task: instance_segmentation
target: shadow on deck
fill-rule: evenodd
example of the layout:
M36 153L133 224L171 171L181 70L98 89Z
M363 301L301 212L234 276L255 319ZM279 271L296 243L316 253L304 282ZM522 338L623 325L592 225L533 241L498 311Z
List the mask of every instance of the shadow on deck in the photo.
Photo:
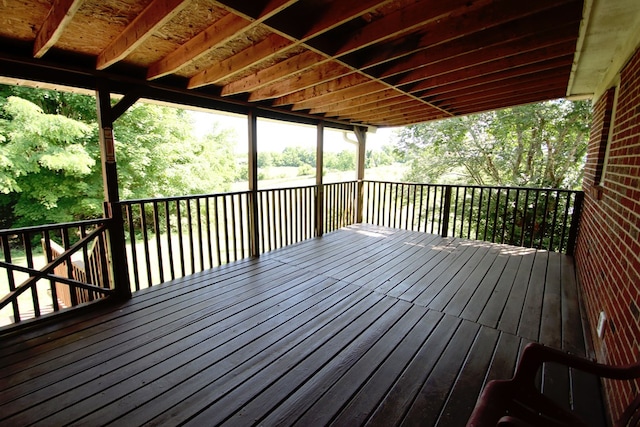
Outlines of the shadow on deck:
M52 324L1 337L0 421L5 425L49 424L192 425L399 425L464 425L486 380L511 377L520 350L532 340L578 354L586 352L572 259L562 254L357 224L330 234L266 254L259 259L240 261L135 293L131 300L117 306L109 306ZM584 414L598 426L603 422L597 380L548 365L540 377L545 392Z

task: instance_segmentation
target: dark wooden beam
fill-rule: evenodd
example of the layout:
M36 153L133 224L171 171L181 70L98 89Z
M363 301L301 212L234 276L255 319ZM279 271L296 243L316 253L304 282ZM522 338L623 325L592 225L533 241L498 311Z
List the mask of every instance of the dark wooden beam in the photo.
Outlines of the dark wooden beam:
M123 218L120 205L115 143L113 123L114 119L111 106L111 95L107 82L100 82L96 92L98 126L105 200L105 216L110 219L109 226L109 243L111 251L113 277L116 293L119 298L126 299L131 298L131 292L127 265Z

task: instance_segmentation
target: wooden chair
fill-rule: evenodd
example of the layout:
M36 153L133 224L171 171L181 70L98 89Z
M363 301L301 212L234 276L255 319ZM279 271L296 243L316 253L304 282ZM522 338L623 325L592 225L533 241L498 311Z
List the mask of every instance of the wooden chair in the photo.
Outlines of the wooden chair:
M543 363L551 362L560 364L601 377L619 380L631 380L640 377L640 363L627 366L610 366L601 364L535 343L526 346L512 379L490 381L486 386L468 422L466 427L506 426L547 426L551 427L570 426L586 426L585 421L580 419L576 414L561 407L539 392L535 384L536 375ZM615 427L632 426L640 426L640 394L638 394L614 425Z

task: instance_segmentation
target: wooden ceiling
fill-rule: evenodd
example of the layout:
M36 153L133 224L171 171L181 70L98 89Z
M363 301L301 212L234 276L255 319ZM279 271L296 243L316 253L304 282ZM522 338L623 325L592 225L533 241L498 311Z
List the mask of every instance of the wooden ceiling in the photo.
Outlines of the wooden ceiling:
M0 4L0 56L25 57L64 69L68 67L112 77L133 79L250 105L372 126L399 126L566 96L583 12L582 0L358 0L3 0Z

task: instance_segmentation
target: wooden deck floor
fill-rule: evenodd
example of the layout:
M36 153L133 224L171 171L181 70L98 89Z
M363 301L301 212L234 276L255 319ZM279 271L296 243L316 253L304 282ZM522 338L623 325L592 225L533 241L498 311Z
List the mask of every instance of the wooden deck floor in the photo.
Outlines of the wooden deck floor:
M486 380L510 377L520 349L532 339L579 354L585 351L572 260L560 254L363 225L357 225L253 259L238 262L136 293L133 299L120 305L105 307L54 324L1 337L0 425L179 425L363 425L464 425ZM551 366L542 375L545 392L574 405L597 424L598 393L593 378L575 375Z

